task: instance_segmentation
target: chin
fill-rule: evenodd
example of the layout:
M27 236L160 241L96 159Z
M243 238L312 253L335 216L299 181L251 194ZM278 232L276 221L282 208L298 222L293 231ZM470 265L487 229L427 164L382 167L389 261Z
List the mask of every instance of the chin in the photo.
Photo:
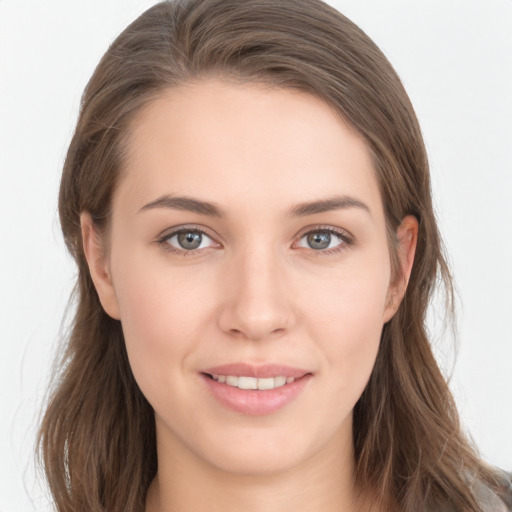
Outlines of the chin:
M244 476L267 476L287 473L301 466L309 466L313 459L323 460L340 457L340 450L346 452L346 444L347 433L350 437L349 448L351 450L351 418L345 423L350 426L350 432L346 432L345 428L337 429L327 429L319 425L307 427L303 421L302 428L298 428L299 423L295 422L287 427L284 421L277 425L273 422L243 428L225 429L221 432L217 431L216 435L203 439L199 446L196 444L195 454L208 465L224 472Z
M272 442L266 443L257 442L251 443L247 443L243 446L237 445L233 445L223 450L217 449L214 457L208 457L210 464L222 471L242 476L268 476L287 472L299 465L305 458L309 458L308 453L303 450L305 449L292 443Z

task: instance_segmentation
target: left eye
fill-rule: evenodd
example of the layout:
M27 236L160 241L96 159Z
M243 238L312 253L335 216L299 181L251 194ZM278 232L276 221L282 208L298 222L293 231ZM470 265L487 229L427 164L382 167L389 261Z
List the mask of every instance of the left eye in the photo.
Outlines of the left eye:
M346 242L342 235L330 230L316 230L305 234L298 242L298 246L320 251L335 248Z
M181 230L172 234L165 238L164 242L169 245L174 249L181 251L191 251L208 247L214 245L214 241L202 231L188 229L190 230Z

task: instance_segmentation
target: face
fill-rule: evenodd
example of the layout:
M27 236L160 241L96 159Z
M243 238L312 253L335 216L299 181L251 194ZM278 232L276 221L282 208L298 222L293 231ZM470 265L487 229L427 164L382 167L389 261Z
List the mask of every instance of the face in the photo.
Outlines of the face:
M142 391L155 410L159 448L227 471L253 473L285 470L315 459L352 451L352 410L369 379L378 350L382 326L392 316L397 305L390 298L399 293L392 279L383 208L370 156L363 139L320 100L300 92L210 81L169 90L136 117L121 182L114 196L111 229L106 252L98 249L86 214L82 216L85 246L91 272L106 312L121 320L132 371Z

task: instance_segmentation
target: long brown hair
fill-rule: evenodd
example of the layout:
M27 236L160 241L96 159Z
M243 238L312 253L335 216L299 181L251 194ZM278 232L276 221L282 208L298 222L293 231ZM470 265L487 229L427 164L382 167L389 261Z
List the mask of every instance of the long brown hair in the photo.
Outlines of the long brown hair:
M492 474L479 460L462 433L451 394L433 356L425 328L426 311L436 285L444 284L450 307L453 291L432 207L428 163L418 121L396 72L375 44L347 18L318 0L182 0L157 4L132 23L112 44L99 64L84 92L77 126L67 154L62 177L59 201L60 220L67 246L78 266L75 316L40 432L38 447L58 512L143 512L147 489L157 470L154 413L135 382L127 359L121 325L103 311L91 280L82 247L79 212L89 211L99 231L108 229L111 202L121 171L134 115L167 88L214 76L242 82L257 82L304 91L323 99L363 136L372 155L385 209L391 258L398 272L394 234L403 217L412 213L419 221L418 247L409 286L397 314L384 326L380 349L372 376L354 411L354 440L357 482L362 489L370 490L379 504L400 511L443 510L480 511L471 489L471 480L477 478L492 484Z

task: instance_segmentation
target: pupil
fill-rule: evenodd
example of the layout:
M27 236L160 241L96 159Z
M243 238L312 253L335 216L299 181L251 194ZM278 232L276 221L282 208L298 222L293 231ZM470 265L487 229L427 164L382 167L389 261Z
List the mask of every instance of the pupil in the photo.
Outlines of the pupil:
M331 235L326 232L317 232L309 234L307 238L309 246L314 249L320 250L329 247L331 240Z
M178 240L180 245L185 249L192 250L197 248L200 246L202 239L202 234L197 232L183 232L178 235Z

